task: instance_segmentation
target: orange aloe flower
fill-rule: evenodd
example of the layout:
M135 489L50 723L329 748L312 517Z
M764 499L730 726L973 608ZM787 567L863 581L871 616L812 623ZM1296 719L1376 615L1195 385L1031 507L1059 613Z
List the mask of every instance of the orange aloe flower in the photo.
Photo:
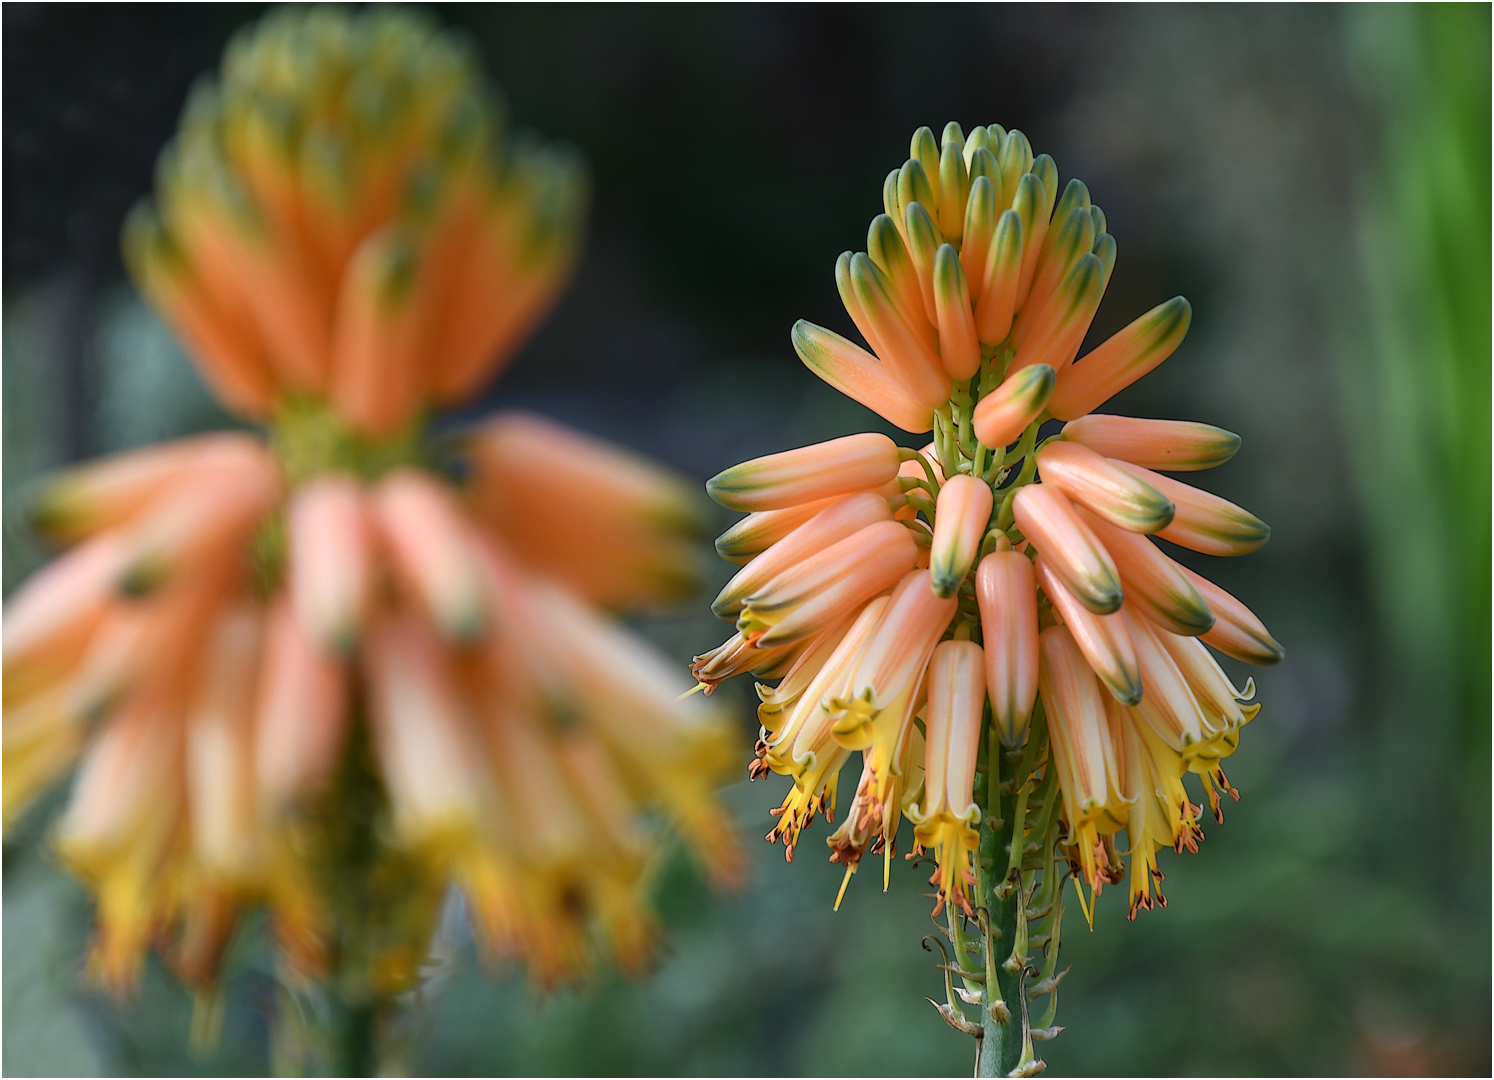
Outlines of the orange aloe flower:
M1219 767L1257 711L1220 671L1207 646L1253 664L1279 661L1282 649L1245 605L1172 560L1154 538L1211 555L1242 555L1266 542L1268 527L1230 502L1156 472L1195 471L1224 463L1238 450L1239 437L1206 424L1094 414L1094 409L1167 358L1183 339L1191 314L1186 299L1169 300L1082 356L1079 351L1115 266L1116 243L1083 182L1060 183L1056 164L1016 130L947 124L940 140L926 127L914 134L907 163L889 173L864 252L842 254L834 267L841 298L866 347L803 320L793 327L791 343L809 370L899 428L934 440L917 453L874 434L853 435L734 466L706 484L718 503L750 513L717 541L718 552L743 568L717 599L716 614L737 620L738 635L695 661L695 675L709 689L722 679L750 670L760 681L762 733L749 775L783 774L792 780L772 835L794 848L818 811L833 812L840 767L859 749L863 771L847 820L827 841L849 878L868 845L890 857L902 812L915 821L913 856L932 852L936 904L982 920L986 966L966 952L972 930L949 925L965 1002L985 1001L988 1047L1015 1011L1030 946L1028 918L1044 920L1043 994L1053 990L1063 861L1092 896L1131 872L1131 915L1152 905L1159 846L1193 850L1203 834L1182 778L1193 772L1218 816L1220 792L1238 796ZM1051 1018L1030 1025L1024 995L1022 1032L1001 1074L1033 1075L1032 1038L1052 1037ZM973 1030L953 997L939 1011L959 1030Z
M385 996L415 983L447 882L466 889L481 937L495 954L522 957L545 985L583 972L602 945L625 969L645 963L654 926L642 890L659 820L673 822L722 881L736 873L737 853L712 791L725 757L727 728L680 674L603 613L673 601L694 588L688 564L701 516L689 488L653 464L535 416L505 414L438 446L426 432L431 411L470 399L495 376L547 310L575 263L586 200L583 172L568 151L506 140L501 115L466 49L410 14L320 10L276 12L232 42L218 77L198 84L160 164L156 199L132 212L123 239L130 271L222 401L258 429L185 439L88 464L56 480L38 507L37 525L68 550L21 589L5 609L5 823L80 763L58 836L60 854L99 897L93 970L110 989L128 989L152 940L190 983L211 982L240 909L266 903L287 961L309 977L338 972ZM876 479L896 474L897 452L888 441ZM885 587L877 577L853 601Z

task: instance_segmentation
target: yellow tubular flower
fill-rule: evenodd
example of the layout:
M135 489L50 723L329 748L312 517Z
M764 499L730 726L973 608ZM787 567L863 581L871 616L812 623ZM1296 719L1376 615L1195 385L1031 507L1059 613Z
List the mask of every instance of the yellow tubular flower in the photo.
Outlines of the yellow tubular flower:
M678 478L633 455L526 413L494 418L439 449L426 433L430 411L470 399L502 369L563 287L577 255L587 194L583 170L569 151L506 140L503 116L466 47L407 12L277 11L233 40L218 75L197 85L159 166L156 197L130 214L123 243L130 272L227 407L267 432L202 435L88 464L58 479L39 502L37 527L69 550L25 585L6 607L5 823L82 759L58 838L62 856L99 896L93 970L113 989L128 990L148 941L162 939L183 979L209 984L240 908L265 903L290 968L386 999L415 983L446 883L466 889L483 942L523 961L544 985L576 976L608 953L630 971L646 965L653 928L642 872L660 838L648 821L673 823L723 882L739 870L731 829L712 793L728 756L724 720L699 700L676 700L691 682L601 613L671 602L689 591L699 500ZM868 436L877 446L868 480L886 485L899 465L890 440ZM892 518L887 496L866 496L851 531ZM878 576L855 597L863 602L885 585Z
M813 373L910 434L934 433L923 450L901 449L877 434L851 435L747 462L712 478L706 489L723 506L749 513L716 541L721 556L742 566L713 607L739 631L692 667L707 691L732 674L754 671L759 682L761 736L748 775L793 777L770 840L787 839L790 854L817 811L832 804L847 752L862 751L862 773L847 821L827 841L848 880L868 846L891 854L901 811L913 818L918 851L934 849L936 906L961 910L969 926L951 916L949 970L965 981L961 1002L983 1001L980 1075L1036 1075L1033 1040L1052 1037L1056 995L1039 1022L1029 1017L1027 975L1053 993L1064 866L1093 896L1132 866L1131 913L1154 906L1157 849L1195 850L1203 832L1183 778L1194 773L1219 821L1221 793L1238 796L1220 768L1257 710L1220 670L1208 647L1248 663L1276 663L1283 649L1245 605L1171 559L1151 536L1211 555L1244 555L1267 541L1270 529L1244 509L1161 473L1209 469L1232 458L1240 437L1206 424L1093 414L1093 410L1173 354L1192 320L1186 299L1170 299L1084 355L1078 353L1115 267L1116 242L1082 181L1059 182L1057 165L1018 131L954 125L915 133L906 163L888 174L864 252L844 252L834 265L835 284L865 346L802 320L792 327L792 346ZM950 980L943 1017L961 1031L973 1030Z

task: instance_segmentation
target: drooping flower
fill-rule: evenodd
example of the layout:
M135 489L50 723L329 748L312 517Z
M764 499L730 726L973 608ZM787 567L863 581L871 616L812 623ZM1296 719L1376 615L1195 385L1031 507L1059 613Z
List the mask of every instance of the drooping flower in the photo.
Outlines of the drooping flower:
M505 414L440 443L427 430L432 411L467 400L493 378L549 307L575 261L586 200L582 168L566 150L506 138L502 113L464 44L405 12L279 11L233 40L217 78L197 85L159 168L156 200L133 211L123 240L130 271L225 405L264 430L188 438L88 464L56 480L37 509L38 527L69 549L14 596L5 616L5 822L80 762L58 835L60 854L99 897L93 970L112 989L128 989L152 939L190 983L211 982L240 909L266 903L286 959L307 976L338 975L380 996L415 982L448 881L466 890L481 939L497 954L524 958L543 984L581 973L599 951L633 970L646 961L654 925L642 891L655 814L675 823L722 880L737 864L730 831L713 798L728 729L700 699L678 699L691 683L602 612L670 602L692 589L689 542L701 521L693 493L660 467L533 415Z
M751 512L716 542L722 556L743 566L714 606L739 632L693 668L706 687L745 671L780 684L758 683L762 734L750 774L783 773L793 781L771 836L795 848L817 811L833 809L841 765L859 749L863 773L845 823L827 841L849 877L870 845L890 858L901 813L914 819L914 852L933 851L937 907L981 917L986 965L964 955L969 938L951 913L950 936L968 1001L984 1000L988 1042L1022 999L1022 1039L1002 1043L1013 1076L1038 1070L1030 1042L1058 1029L1026 1023L1027 917L1044 919L1049 952L1039 992L1053 992L1061 898L1055 854L1094 895L1131 872L1131 915L1152 904L1158 847L1195 850L1202 833L1183 776L1196 774L1217 817L1221 791L1237 797L1220 767L1253 715L1203 643L1250 663L1275 663L1282 649L1244 605L1170 558L1151 536L1209 555L1241 555L1261 546L1270 530L1246 510L1160 473L1219 466L1238 450L1239 437L1205 424L1095 414L1094 409L1170 356L1187 332L1191 308L1180 296L1158 306L1083 356L1078 355L1114 268L1116 243L1082 181L1059 185L1057 167L1018 131L948 124L940 141L925 127L914 134L907 163L889 173L864 252L842 254L834 270L842 301L868 348L801 320L791 342L811 371L904 431L935 434L923 451L900 449L879 435L857 434L736 465L706 485L721 505ZM953 998L940 1010L953 1026L969 1029Z

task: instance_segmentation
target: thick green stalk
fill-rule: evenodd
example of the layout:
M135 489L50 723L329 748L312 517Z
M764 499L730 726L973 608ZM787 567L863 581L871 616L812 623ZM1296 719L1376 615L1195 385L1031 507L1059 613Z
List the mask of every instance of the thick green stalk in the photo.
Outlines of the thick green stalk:
M984 1031L976 1073L980 1077L1006 1077L1020 1061L1023 1040L1019 979L1002 967L1016 936L1021 889L1001 890L1007 863L1006 847L1014 843L1018 794L1003 791L1017 764L1003 758L1003 751L993 726L989 739L990 780L988 784L986 810L981 831L981 903L988 913L991 933L988 941L987 984L983 1001L981 1020Z

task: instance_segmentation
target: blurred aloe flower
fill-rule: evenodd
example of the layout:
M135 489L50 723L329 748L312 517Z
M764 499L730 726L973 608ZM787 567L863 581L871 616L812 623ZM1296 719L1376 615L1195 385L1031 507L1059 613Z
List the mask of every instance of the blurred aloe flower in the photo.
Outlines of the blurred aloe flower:
M550 306L575 262L587 198L581 165L567 151L505 134L502 110L463 42L404 12L276 12L232 41L219 74L194 88L176 138L160 157L156 200L133 211L123 238L130 271L227 407L259 426L148 447L80 467L53 482L37 510L38 528L68 550L21 589L4 612L4 812L7 825L79 763L55 843L99 901L90 972L116 993L129 990L152 941L188 984L212 985L241 910L266 904L287 972L355 1000L384 1000L418 984L437 913L450 882L466 893L480 939L494 956L522 958L544 986L582 974L601 956L635 971L647 961L655 924L642 889L665 821L679 829L719 880L738 866L730 830L713 797L729 730L661 656L602 612L672 602L693 588L691 539L702 521L694 493L662 468L533 415L505 414L448 439L430 435L432 411L468 400L489 383Z
M1116 243L1082 181L1060 185L1056 164L1016 130L948 124L940 141L925 127L914 134L907 163L889 174L864 252L842 254L835 275L846 309L871 350L802 320L791 335L800 359L819 376L905 431L935 434L923 451L903 450L882 434L858 434L738 464L707 483L716 502L749 514L716 542L722 556L743 565L712 606L737 632L693 667L705 687L745 671L759 676L761 734L750 775L784 774L793 780L768 839L784 841L789 859L818 813L834 820L839 770L859 750L863 768L842 825L828 840L831 860L846 865L842 893L868 850L882 855L884 888L902 815L914 823L912 856L933 855L934 914L948 919L947 997L938 1007L948 1024L980 1038L978 1075L1032 1075L1042 1070L1032 1040L1053 1037L1063 880L1071 875L1088 918L1093 895L1129 876L1130 916L1164 903L1157 851L1198 849L1204 800L1222 822L1221 794L1238 797L1221 766L1260 707L1231 683L1208 648L1250 664L1275 664L1283 649L1244 604L1174 560L1151 537L1216 557L1247 554L1266 543L1270 529L1244 509L1164 474L1208 469L1230 459L1240 438L1206 424L1095 413L1111 397L1167 359L1187 333L1191 308L1181 296L1165 302L1076 360L1115 263ZM1042 1018L1029 1018L1029 999L1050 998ZM1191 774L1203 787L1200 804L1183 781ZM1040 440L1044 422L1064 424Z

